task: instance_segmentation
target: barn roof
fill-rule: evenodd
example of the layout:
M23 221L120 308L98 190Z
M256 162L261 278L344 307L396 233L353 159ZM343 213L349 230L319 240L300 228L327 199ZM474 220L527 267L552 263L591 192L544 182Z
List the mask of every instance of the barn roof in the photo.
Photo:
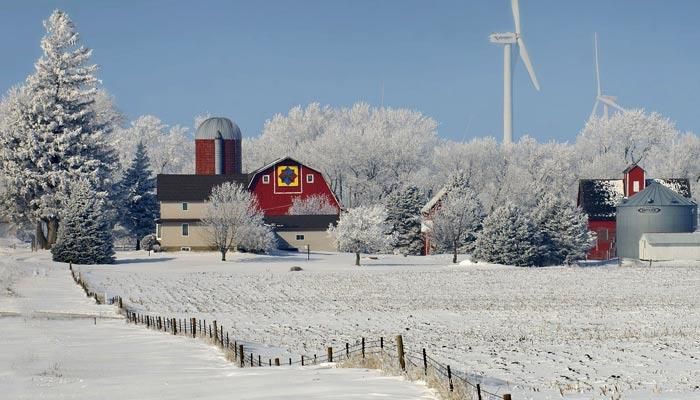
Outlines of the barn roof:
M618 205L618 207L626 207L647 206L651 205L658 206L695 206L694 202L671 189L661 184L652 181L651 184L642 191L627 199L623 199Z
M208 199L214 186L220 185L226 182L234 182L247 187L250 177L248 174L229 175L187 175L165 174L159 174L157 177L157 197L159 201L204 201Z
M579 182L578 204L588 216L592 220L615 220L616 211L615 206L624 196L623 179L584 179Z

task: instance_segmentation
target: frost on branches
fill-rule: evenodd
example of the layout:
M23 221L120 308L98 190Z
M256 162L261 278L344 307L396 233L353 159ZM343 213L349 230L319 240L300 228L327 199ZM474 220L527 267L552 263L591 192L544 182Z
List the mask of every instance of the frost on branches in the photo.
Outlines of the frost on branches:
M106 215L106 193L95 192L88 180L82 179L69 185L70 194L65 204L56 242L51 249L54 261L79 264L106 264L114 262L113 239L111 233L111 223Z
M122 197L121 202L122 208L119 217L120 223L130 234L136 245L136 249L140 250L140 239L154 231L155 225L155 219L158 215L158 205L155 193L156 189L156 183L153 177L148 156L143 142L139 142L133 159L130 166L126 171L119 185L119 190Z
M577 261L585 258L588 251L594 243L594 236L588 229L588 219L581 209L566 200L546 193L541 199L533 214L534 219L541 232L545 250L542 256L544 264L551 265L572 264Z
M383 206L376 205L374 206L362 206L350 209L342 213L337 226L331 225L328 230L329 234L334 237L339 251L350 252L355 253L355 265L360 266L360 253L365 253L370 254L376 252L385 250L394 244L395 236L387 233L390 229L389 225L386 223L387 215Z
M240 247L250 251L267 251L274 247L274 236L269 227L264 224L263 217L256 200L247 189L236 183L227 182L213 188L206 209L206 213L202 221L210 245L216 248L222 254L222 261L226 261L226 254L230 249Z
M492 212L483 222L483 228L476 242L473 257L478 260L493 263L522 266L542 266L542 256L545 251L541 234L536 224L525 211L511 203L507 203Z
M452 263L457 263L458 250L469 250L476 238L477 233L481 227L484 214L481 204L473 190L460 183L459 175L441 200L432 218L432 238L439 248L449 250L453 255Z
M423 248L423 241L421 231L421 217L420 212L425 201L424 197L416 186L406 186L405 188L392 192L385 200L387 216L387 222L390 227L390 232L396 237L396 241L394 245L394 251L400 254L407 255L420 255Z
M2 153L1 167L6 179L6 191L3 204L8 216L17 223L36 223L37 244L45 248L55 241L60 215L70 182L86 179L98 193L109 188L116 160L113 151L106 143L105 136L110 128L105 118L97 115L93 107L97 93L98 79L94 76L98 66L89 63L91 50L79 45L79 37L72 22L64 12L56 10L44 24L47 32L41 42L43 54L35 65L35 72L28 77L23 87L10 98L4 127L5 131L1 137ZM46 237L43 231L44 225L49 229Z
M327 196L320 194L314 194L303 198L293 197L292 204L288 212L289 215L336 215L339 211L337 207L329 200Z

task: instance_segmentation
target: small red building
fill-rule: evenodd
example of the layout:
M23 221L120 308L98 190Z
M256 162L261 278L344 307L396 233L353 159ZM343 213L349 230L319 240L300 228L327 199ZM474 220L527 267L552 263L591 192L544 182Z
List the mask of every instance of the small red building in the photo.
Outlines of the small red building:
M622 179L586 179L580 180L577 200L578 204L588 216L588 221L589 230L595 232L597 238L595 246L590 250L587 258L593 260L606 260L616 257L616 205L624 198L629 198L642 191L653 180L677 192L685 197L690 198L690 182L686 179L647 179L644 169L635 164L633 164L624 170Z

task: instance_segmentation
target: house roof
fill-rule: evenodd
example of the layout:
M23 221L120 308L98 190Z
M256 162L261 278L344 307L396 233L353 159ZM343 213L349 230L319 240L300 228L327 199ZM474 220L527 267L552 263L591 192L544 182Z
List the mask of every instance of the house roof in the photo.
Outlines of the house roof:
M159 174L157 177L157 197L159 201L204 201L208 199L214 186L218 186L226 182L235 182L247 187L250 176L247 174L231 175L173 175Z
M447 189L448 188L444 187L439 191L422 207L421 212L423 214L429 214L432 210L446 194L447 193Z
M618 207L632 207L653 205L656 206L695 206L694 202L671 189L659 183L651 182L652 183L642 191L627 199L623 199L618 205Z
M275 231L326 231L331 224L336 225L339 219L339 215L277 215L275 216L268 216L264 217L265 223L273 225Z
M642 235L641 239L646 241L652 245L691 245L700 246L700 233L646 233Z

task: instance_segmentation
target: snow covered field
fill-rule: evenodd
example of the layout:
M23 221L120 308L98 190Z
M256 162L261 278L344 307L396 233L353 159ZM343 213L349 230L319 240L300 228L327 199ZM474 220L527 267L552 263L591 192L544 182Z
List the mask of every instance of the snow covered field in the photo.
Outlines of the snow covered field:
M340 396L345 399L365 399L369 397L392 399L434 399L433 394L422 385L405 382L402 378L382 376L378 371L362 369L337 369L328 364L304 368L269 368L241 369L226 361L220 351L202 341L160 333L125 323L123 317L115 313L115 307L95 305L72 280L64 265L51 263L47 254L15 253L0 248L0 321L2 328L0 342L0 398L7 399L188 399L276 399L283 398L326 399Z
M680 266L629 267L603 266L529 269L491 265L451 265L444 256L422 257L380 256L377 260L365 259L363 268L351 266L354 256L345 254L312 254L312 261L306 261L305 255L289 254L279 256L233 255L230 262L219 262L215 253L171 253L167 254L123 253L117 265L80 267L93 289L123 296L129 305L145 312L216 319L240 338L259 344L262 353L279 354L280 350L295 354L321 352L326 345L343 346L346 341L403 334L408 349L427 348L428 353L458 369L484 376L483 385L518 398L610 398L700 398L700 268ZM299 272L288 271L294 264L305 269Z

